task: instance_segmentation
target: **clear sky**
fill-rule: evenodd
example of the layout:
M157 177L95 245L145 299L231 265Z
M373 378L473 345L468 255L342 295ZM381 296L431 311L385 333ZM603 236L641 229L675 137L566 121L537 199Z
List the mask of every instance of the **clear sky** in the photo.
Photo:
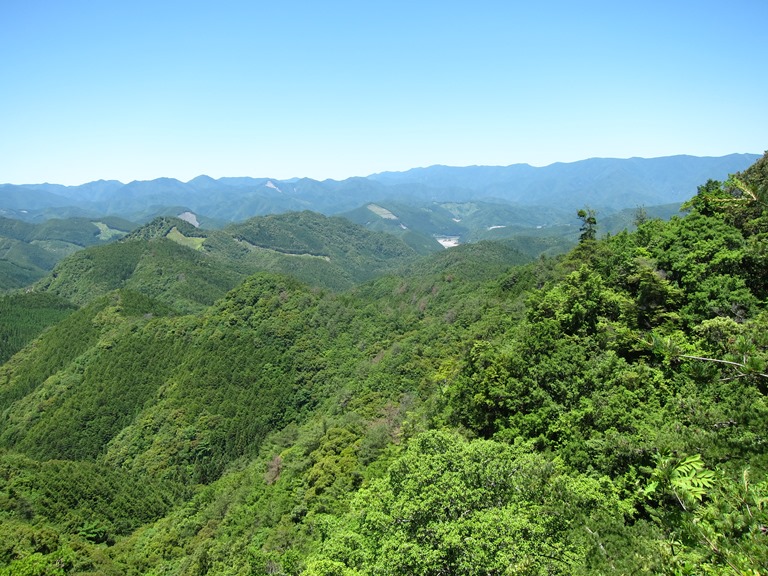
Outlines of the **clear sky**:
M429 165L544 165L593 157L652 157L679 154L718 156L736 152L763 153L768 147L768 75L765 70L768 47L768 0L519 1L385 0L0 0L0 182L78 184L98 179L145 180L167 175L186 181L198 175L225 176L341 178Z

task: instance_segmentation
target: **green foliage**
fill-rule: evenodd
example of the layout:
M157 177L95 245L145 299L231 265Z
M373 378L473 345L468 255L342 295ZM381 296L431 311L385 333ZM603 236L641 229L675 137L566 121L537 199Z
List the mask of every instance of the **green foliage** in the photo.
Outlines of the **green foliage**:
M3 363L46 328L62 320L74 310L75 306L55 295L36 292L28 292L0 297L0 365Z
M101 330L92 320L108 305L108 300L102 298L89 306L72 313L48 330L31 346L21 352L0 368L0 406L4 409L31 392L49 377L68 364L95 343Z
M716 215L748 235L765 233L768 229L768 174L768 152L743 172L733 175L724 183L712 180L699 187L697 195L684 206L707 216Z
M14 560L6 567L0 569L0 575L5 576L65 576L69 573L73 566L73 558L74 554L69 550L65 549L61 549L49 554L44 554L37 552L19 559Z
M243 275L218 261L207 257L198 251L164 238L147 241L134 239L78 252L60 263L51 275L40 283L38 288L61 296L81 305L118 288L126 288L162 302L168 306L182 312L199 311L222 296L242 279Z
M68 299L77 304L82 305L98 296L123 286L125 282L132 274L141 256L144 246L137 242L125 242L98 247L74 254L60 264L47 279L40 284L40 288L51 292Z
M596 213L593 209L580 209L577 213L578 218L583 222L581 223L579 241L582 242L588 242L596 239L597 224Z
M63 527L67 532L78 535L93 542L113 541L115 537L128 534L139 526L162 516L169 511L176 498L183 493L179 486L168 483L164 484L98 463L52 460L39 462L20 455L0 454L0 512L8 518L16 518L34 522L42 520Z
M765 524L768 519L768 481L752 484L749 469L742 470L738 479L706 468L699 453L684 458L658 455L648 483L643 492L648 501L647 506L651 516L665 532L665 540L658 545L668 571L678 573L721 573L724 569L739 574L758 574L768 561L768 536L765 532Z
M682 459L659 456L655 457L656 467L652 476L652 480L646 489L646 493L652 493L660 483L668 488L674 495L679 504L684 510L701 501L707 490L714 485L714 473L706 469L699 453Z
M49 293L17 295L4 301L13 325L30 326L29 339L0 369L0 489L0 568L4 573L195 574L760 574L766 567L768 332L763 214L759 209L765 176L762 164L724 184L707 183L687 215L666 222L641 217L636 231L586 239L566 256L529 261L514 245L482 242L418 259L402 243L310 213L259 219L217 233L192 230L172 220L157 220L136 239L80 252L61 264L46 284L51 292L76 296L86 306L74 312ZM309 287L295 277L340 289L387 270L385 274L342 294ZM246 271L261 267L294 271L294 277L262 272L245 278ZM179 241L194 238L199 251L168 239L170 231Z
M751 288L759 283L743 265L746 247L742 233L721 219L697 213L665 223L653 219L641 223L636 234L622 234L592 243L588 251L580 247L563 262L575 271L531 297L526 319L503 336L474 345L448 391L454 421L490 438L535 438L542 448L555 449L581 470L591 468L613 474L647 464L654 450L682 441L679 430L688 430L686 445L708 447L720 458L730 450L760 451L746 439L759 431L748 432L735 422L754 422L738 404L735 390L725 391L717 378L745 380L740 393L755 399L750 406L759 414L766 405L759 392L764 390L765 344L760 302ZM647 329L653 329L656 355L649 355ZM695 418L685 414L685 406L695 406ZM734 398L733 404L723 402L723 398ZM705 342L696 336L707 334ZM733 421L735 427L721 425Z
M51 219L38 224L31 224L6 218L0 216L0 251L3 255L0 261L0 292L28 286L46 275L59 260L86 247L99 245L125 235L134 225L118 218L103 219L111 223L112 227L105 222L96 222L83 218Z
M441 432L430 432L414 438L400 457L393 462L385 476L359 492L353 502L347 527L323 544L321 553L325 558L310 565L342 573L421 574L572 574L583 560L581 530L596 514L619 511L619 503L606 489L610 484L582 477L568 477L561 465L520 447L480 440L469 442L455 435Z

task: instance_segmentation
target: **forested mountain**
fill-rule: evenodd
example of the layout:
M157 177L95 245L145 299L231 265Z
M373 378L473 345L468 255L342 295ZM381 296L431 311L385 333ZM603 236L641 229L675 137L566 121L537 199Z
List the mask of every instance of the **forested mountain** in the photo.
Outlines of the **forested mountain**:
M160 217L182 217L207 230L220 229L258 216L308 210L328 215L340 215L371 230L394 234L421 254L434 250L437 242L446 246L483 240L512 239L521 250L533 256L561 253L573 246L578 236L578 223L574 217L575 210L588 206L600 214L604 232L617 232L634 223L633 213L641 208L651 216L669 217L703 180L725 177L748 166L757 156L746 154L735 154L718 158L674 157L650 159L595 159L540 168L523 165L459 168L439 166L394 173L319 182L308 178L286 180L199 176L185 183L171 178L126 183L100 180L75 187L54 184L0 185L0 292L21 288L46 275L61 258L87 246L109 243L137 226ZM336 286L347 285L351 278L346 278Z
M37 284L34 289L58 295L81 306L114 289L124 288L145 294L180 312L194 312L212 304L249 275L259 271L288 273L310 285L338 290L349 288L387 270L400 266L426 252L442 249L433 239L431 246L414 249L399 239L383 233L370 231L344 220L308 212L259 217L218 230L206 231L177 218L159 218L135 230L118 242L75 253L58 264L51 274Z
M47 274L60 259L85 247L107 243L128 233L136 225L119 218L110 217L94 220L84 218L52 219L40 223L34 224L14 219L0 217L0 292L26 286Z
M406 238L415 234L427 235L447 244L451 241L462 244L487 240L512 239L522 246L530 245L526 251L535 257L548 251L543 245L549 244L557 252L563 252L575 245L579 235L579 224L575 215L577 211L555 206L546 208L484 201L462 202L432 202L428 204L408 203L386 201L370 204L342 214L344 218L373 230L380 230ZM668 219L679 213L681 203L635 207L601 215L601 232L606 233L616 233L635 226L637 217Z
M552 207L567 211L588 205L608 214L625 208L682 202L693 194L697 186L708 179L722 179L747 167L759 157L753 154L733 154L718 158L682 156L648 159L593 159L538 168L523 164L500 167L454 167L436 166L399 173L385 173L339 181L330 180L318 181L307 178L284 180L265 178L213 178L200 176L185 183L172 178L129 182L101 181L75 186L63 186L50 184L0 185L0 215L30 221L54 217L119 215L132 221L145 222L156 216L174 216L187 210L219 222L241 221L258 215L308 210L330 215L351 211L367 204L386 201L424 205L434 202L503 202L515 208L538 207L538 216L526 224L534 226L560 213Z
M392 185L424 184L434 188L449 188L470 190L483 198L498 198L522 205L555 206L566 208L579 208L586 204L596 208L611 209L631 208L641 205L667 204L686 200L697 185L711 178L723 178L728 174L744 169L759 157L752 154L734 154L717 158L682 156L625 159L595 158L569 163L557 163L541 168L520 164L503 167L476 166L464 167L436 166L412 169L405 172L387 172L369 176L374 180Z
M703 180L682 214L663 221L646 212L632 214L636 230L602 236L600 216L583 211L577 246L567 254L531 259L513 240L483 241L423 255L400 241L312 213L257 219L217 232L203 231L179 220L157 220L118 243L85 249L67 258L33 294L50 299L34 303L48 328L0 366L0 575L43 574L289 574L350 576L368 574L763 574L768 566L768 307L768 154L726 181ZM319 282L299 281L287 269L252 271L245 264L268 244L269 254L321 263L349 258L348 288L330 290ZM215 288L178 288L192 277ZM52 317L64 297L79 304ZM227 273L242 273L222 295ZM240 271L218 253L240 258ZM211 304L192 297L200 292L214 297Z

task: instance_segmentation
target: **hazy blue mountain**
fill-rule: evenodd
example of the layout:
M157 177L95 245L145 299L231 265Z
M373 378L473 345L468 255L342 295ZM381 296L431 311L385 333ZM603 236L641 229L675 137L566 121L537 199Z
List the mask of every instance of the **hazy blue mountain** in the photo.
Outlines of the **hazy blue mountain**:
M457 167L441 165L436 165L428 167L415 168L400 172L385 172L369 175L370 179L389 184L402 183L416 183L438 188L451 187L472 190L479 190L498 182L510 181L530 178L538 169L527 164L515 164L507 166L477 166Z
M0 186L0 215L7 215L12 211L35 210L48 207L61 207L66 206L71 202L63 196L33 186L6 184Z
M724 157L697 157L684 155L649 159L639 158L622 159L596 158L570 163L557 163L541 168L520 164L505 167L473 166L464 168L441 166L414 169L404 172L387 172L371 175L370 179L389 184L420 183L437 188L451 186L463 188L483 198L496 198L527 205L554 205L573 208L588 205L618 210L640 205L653 205L684 201L696 192L697 186L709 179L725 179L728 175L744 169L760 157L755 154L732 154Z
M282 180L268 178L230 177L216 179L203 175L186 182L171 178L129 182L101 181L70 187L53 184L0 185L0 215L36 221L61 214L95 217L113 213L133 221L145 221L155 215L187 210L221 222L241 221L253 216L306 210L332 215L353 211L372 202L395 201L402 204L489 202L511 204L517 207L544 207L570 211L588 205L606 214L643 205L648 206L681 202L695 193L697 186L709 179L722 179L747 167L760 156L753 154L734 154L721 157L676 156L647 159L639 158L621 159L597 158L569 163L558 163L539 168L528 165L451 167L437 166L346 179L317 181L309 178ZM534 219L526 224L542 225Z
M36 189L48 192L74 200L90 202L109 195L125 185L124 183L116 180L99 180L76 186L67 186L47 183L34 185Z

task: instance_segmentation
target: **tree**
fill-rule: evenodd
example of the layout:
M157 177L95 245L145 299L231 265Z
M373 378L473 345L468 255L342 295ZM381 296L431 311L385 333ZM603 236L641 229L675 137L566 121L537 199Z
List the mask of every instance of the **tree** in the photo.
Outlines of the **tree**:
M450 432L432 431L414 437L401 455L391 465L386 475L360 491L354 500L346 529L336 533L324 543L321 554L307 562L318 574L409 574L427 576L447 574L483 575L492 574L578 574L587 555L586 528L600 515L621 516L619 501L602 480L568 474L562 463L531 452L524 445L514 446L488 440L467 440Z
M583 243L587 241L591 241L596 239L596 231L597 223L595 210L588 208L584 209L580 209L577 213L578 218L582 221L582 225L580 229L580 237L579 241Z
M759 574L768 559L768 536L764 530L768 519L768 481L752 482L749 469L743 469L738 480L722 472L707 469L699 453L686 457L657 455L649 483L644 490L650 515L659 525L665 535L665 540L660 549L663 564L669 573L682 574L720 573L737 574Z

